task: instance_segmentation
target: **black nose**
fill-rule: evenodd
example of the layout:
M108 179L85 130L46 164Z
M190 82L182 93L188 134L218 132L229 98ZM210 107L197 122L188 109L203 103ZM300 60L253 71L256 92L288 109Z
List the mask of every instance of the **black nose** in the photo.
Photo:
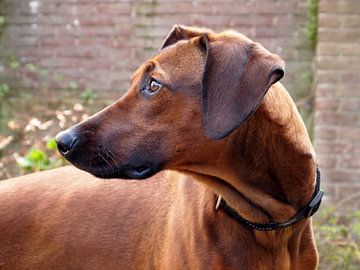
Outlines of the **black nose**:
M77 145L79 140L74 132L70 130L66 130L61 132L56 135L55 140L57 144L57 146L61 154L62 154L65 156L67 155L76 148Z

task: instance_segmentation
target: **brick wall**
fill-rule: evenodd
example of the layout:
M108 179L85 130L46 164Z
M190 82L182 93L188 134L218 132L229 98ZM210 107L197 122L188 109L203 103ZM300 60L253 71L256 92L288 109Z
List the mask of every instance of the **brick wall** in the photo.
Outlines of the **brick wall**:
M284 83L292 94L300 96L310 88L308 77L311 72L313 56L302 31L306 20L306 0L240 0L236 1L200 0L196 1L186 0L137 0L131 1L117 0L0 0L3 4L0 13L5 15L7 24L0 44L8 55L15 55L23 63L34 63L40 70L46 70L46 76L52 78L47 86L53 89L68 86L69 81L75 81L83 88L88 87L100 93L120 95L128 87L129 76L136 67L157 50L162 40L174 23L181 24L205 26L219 30L230 28L237 30L264 44L267 48L283 57L287 64L287 71ZM19 80L11 80L11 84L19 83L23 86L37 89L41 87L44 80L33 74L23 72ZM6 65L5 60L1 64Z
M342 199L360 191L360 62L360 0L320 0L318 19L318 42L316 62L316 126L315 133L317 153L327 186L328 195L332 195L337 200Z
M5 15L6 25L0 41L0 81L7 79L12 86L38 90L45 87L56 93L62 88L67 88L75 81L81 89L90 88L107 97L118 97L128 88L130 74L137 66L156 51L162 40L174 23L181 24L204 26L219 30L233 28L264 44L271 51L279 54L288 63L284 84L295 98L300 98L309 92L311 79L313 56L303 32L306 21L306 0L197 0L133 0L0 0L0 15ZM360 74L360 0L320 0L318 17L319 23L318 34L319 40L316 59L316 137L315 144L324 178L328 187L328 195L332 195L336 199L340 199L349 193L360 190ZM17 59L21 66L31 63L38 71L23 69L14 73L8 66L12 59Z

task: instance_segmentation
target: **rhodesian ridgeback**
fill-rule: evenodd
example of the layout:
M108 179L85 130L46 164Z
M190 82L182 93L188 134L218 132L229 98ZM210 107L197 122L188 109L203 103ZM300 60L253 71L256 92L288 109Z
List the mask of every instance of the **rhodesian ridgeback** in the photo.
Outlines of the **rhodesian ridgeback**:
M132 76L130 88L121 99L88 119L58 134L56 140L60 151L75 167L66 167L4 181L0 185L0 269L253 269L292 269L307 270L316 269L318 258L312 230L311 216L320 203L315 154L305 127L291 97L279 81L284 76L284 64L280 57L267 51L263 46L238 33L231 31L216 33L212 30L175 25L164 41L158 53L143 64Z

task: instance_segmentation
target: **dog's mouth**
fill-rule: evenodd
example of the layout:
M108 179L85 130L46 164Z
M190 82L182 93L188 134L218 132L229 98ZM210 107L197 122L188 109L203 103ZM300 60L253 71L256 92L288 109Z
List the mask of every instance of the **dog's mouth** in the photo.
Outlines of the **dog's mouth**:
M150 177L160 170L160 163L155 161L153 157L147 157L142 153L135 153L129 157L119 157L107 147L89 144L86 140L73 139L74 135L71 138L72 133L69 132L62 135L65 139L61 137L57 142L60 153L70 162L79 169L86 171L97 177L107 179L111 178L126 179L145 179ZM72 144L68 143L64 146L61 139L67 142L72 138L73 140ZM86 150L86 154L84 154L84 149Z
M90 167L84 168L81 166L77 166L77 167L90 173L99 178L108 179L112 178L129 179L133 179L140 180L148 178L155 174L158 170L153 166L149 165L133 166L128 165L121 168L117 167L111 167L106 166L98 167Z
M124 172L129 178L136 179L142 179L150 177L153 173L153 167L149 165L143 165L135 167L130 167L124 170Z

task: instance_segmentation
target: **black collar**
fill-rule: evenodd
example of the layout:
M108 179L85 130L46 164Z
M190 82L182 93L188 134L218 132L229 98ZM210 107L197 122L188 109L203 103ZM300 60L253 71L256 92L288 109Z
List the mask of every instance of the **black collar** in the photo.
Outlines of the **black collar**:
M240 223L244 224L256 230L267 231L285 228L297 223L304 218L308 218L315 214L319 207L324 193L322 189L320 189L320 172L317 167L316 176L316 185L315 190L309 203L299 210L295 216L284 222L278 223L274 222L264 223L258 223L252 222L246 219L240 215L232 208L219 196L217 204L215 209L222 208L228 216L234 219Z

